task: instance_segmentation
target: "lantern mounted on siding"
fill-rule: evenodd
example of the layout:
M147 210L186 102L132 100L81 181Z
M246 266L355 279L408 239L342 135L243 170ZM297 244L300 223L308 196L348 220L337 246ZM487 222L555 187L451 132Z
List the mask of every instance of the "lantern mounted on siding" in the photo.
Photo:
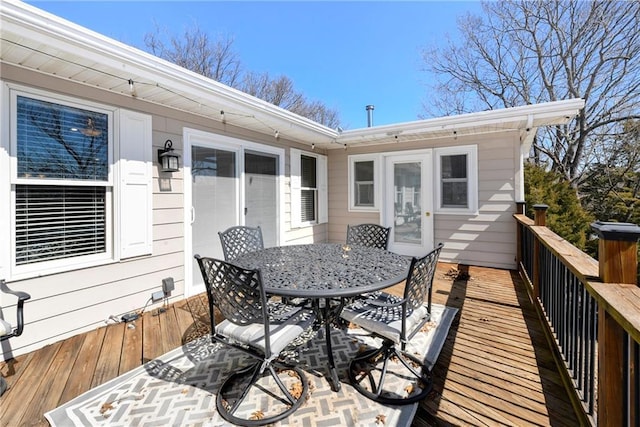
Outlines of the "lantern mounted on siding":
M160 172L175 172L179 171L179 155L175 153L172 147L172 140L167 140L164 145L164 148L158 150L158 162L160 165Z

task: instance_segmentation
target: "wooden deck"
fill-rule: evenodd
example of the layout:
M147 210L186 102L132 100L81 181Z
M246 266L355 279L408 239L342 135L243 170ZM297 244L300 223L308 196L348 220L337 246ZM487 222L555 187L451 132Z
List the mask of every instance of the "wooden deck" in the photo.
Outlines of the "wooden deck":
M455 269L452 265L440 264L434 286L434 302L460 308L434 371L434 393L422 403L414 421L413 426L469 425L478 426L515 425L577 426L578 421L564 389L533 307L529 301L525 288L515 272L475 267ZM170 305L162 314L155 310L148 312L131 328L122 323L113 324L48 346L0 365L0 371L11 387L0 399L0 426L49 425L42 414L82 393L208 332L208 312L204 295Z

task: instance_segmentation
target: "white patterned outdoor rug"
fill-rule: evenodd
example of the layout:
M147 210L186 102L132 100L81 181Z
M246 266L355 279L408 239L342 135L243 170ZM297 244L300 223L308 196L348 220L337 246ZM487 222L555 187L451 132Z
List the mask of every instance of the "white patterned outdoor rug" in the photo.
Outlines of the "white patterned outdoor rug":
M246 364L247 356L240 351L212 343L208 335L191 342L89 391L44 415L53 427L88 426L231 426L216 411L215 394L221 383L231 370ZM292 416L273 425L276 426L409 426L419 405L391 406L376 403L359 394L348 382L347 371L349 362L363 343L374 343L359 329L333 329L332 338L334 357L342 385L341 392L333 392L325 376L328 372L326 367L325 340L322 332L299 349L299 364L306 372L310 385L310 397ZM420 332L412 339L407 351L416 354L424 354L429 366L434 365L446 338L457 309L434 304L432 308L432 319L425 332Z

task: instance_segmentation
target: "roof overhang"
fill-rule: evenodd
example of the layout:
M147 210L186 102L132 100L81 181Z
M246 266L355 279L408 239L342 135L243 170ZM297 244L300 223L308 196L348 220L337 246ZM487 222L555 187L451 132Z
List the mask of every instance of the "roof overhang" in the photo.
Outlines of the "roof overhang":
M478 135L513 131L519 132L523 145L530 144L538 127L565 124L574 118L580 109L584 107L584 99L571 99L567 100L537 104L444 117L347 131L342 133L338 142L343 146L382 144L396 142L407 142L423 140L446 138L455 138L467 135Z
M582 98L460 115L351 130L340 132L288 111L127 45L119 42L31 6L14 0L3 0L0 4L0 61L5 63L109 91L200 116L264 134L269 134L305 144L327 149L413 141L511 131L519 131L524 145L530 144L537 127L564 124L571 120L584 105Z

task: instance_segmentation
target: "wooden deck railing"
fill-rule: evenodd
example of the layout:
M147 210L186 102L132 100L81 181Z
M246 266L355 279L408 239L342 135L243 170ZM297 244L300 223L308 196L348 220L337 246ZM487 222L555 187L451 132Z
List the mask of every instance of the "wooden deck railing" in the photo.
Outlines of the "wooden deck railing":
M592 228L599 237L599 262L584 253L546 227L546 205L536 205L534 221L524 215L524 204L520 204L516 216L518 241L517 260L520 273L527 284L540 318L546 326L546 332L576 409L584 424L604 426L640 426L640 360L640 289L637 285L637 242L640 235L640 227L630 224L593 223Z

